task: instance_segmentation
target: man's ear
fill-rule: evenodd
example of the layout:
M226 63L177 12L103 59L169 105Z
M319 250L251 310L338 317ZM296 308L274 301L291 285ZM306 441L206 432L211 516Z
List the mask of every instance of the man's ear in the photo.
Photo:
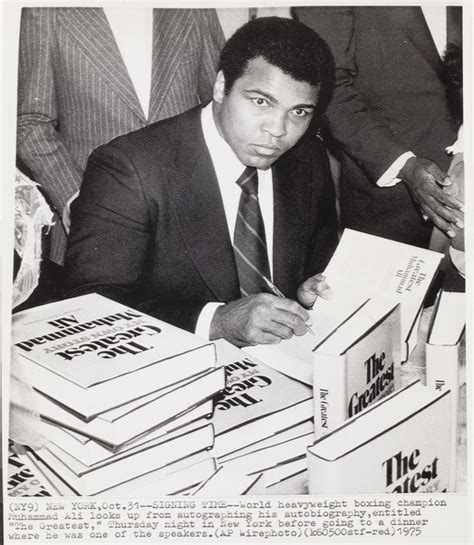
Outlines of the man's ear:
M214 101L218 103L222 103L225 93L225 78L222 70L220 70L217 75L215 81L213 93L213 97Z

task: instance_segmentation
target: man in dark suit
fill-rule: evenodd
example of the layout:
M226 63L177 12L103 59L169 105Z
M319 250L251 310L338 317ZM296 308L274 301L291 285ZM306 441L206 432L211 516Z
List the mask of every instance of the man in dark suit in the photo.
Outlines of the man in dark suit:
M301 7L293 9L297 18L318 32L330 47L336 61L336 87L327 115L330 130L342 149L341 208L343 226L427 248L433 224L452 237L456 234L453 225L461 226L462 222L454 210L463 208L459 201L441 189L451 181L445 176L449 161L444 149L456 140L456 125L449 116L442 82L439 77L440 57L420 7Z
M333 64L328 47L309 27L288 19L270 17L252 20L236 32L223 48L212 103L116 139L95 151L90 158L79 197L72 205L72 222L66 262L68 294L72 296L94 291L141 309L164 320L214 339L222 337L238 345L275 342L306 331L307 310L301 305L311 305L318 294L324 296L327 286L317 273L324 269L334 249L337 237L334 189L323 144L316 136L311 122L331 83ZM288 298L280 298L265 291L267 274ZM258 177L258 196L239 187L236 182L251 185Z

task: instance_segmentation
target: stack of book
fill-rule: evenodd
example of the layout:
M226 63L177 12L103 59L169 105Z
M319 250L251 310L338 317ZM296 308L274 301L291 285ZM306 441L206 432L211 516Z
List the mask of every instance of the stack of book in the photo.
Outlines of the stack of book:
M344 493L353 494L443 492L450 491L450 469L451 461L449 441L445 439L450 436L449 391L439 392L415 382L385 397L317 441L308 448L309 493L328 495Z
M449 292L441 290L437 296L430 322L426 345L426 385L439 392L450 391L451 404L450 408L451 422L451 435L449 439L452 460L450 482L452 483L450 492L455 492L456 472L457 434L458 424L463 416L459 414L459 391L462 381L462 372L465 372L465 367L461 365L461 353L465 331L466 318L465 305L465 293Z
M259 494L272 493L268 488L295 473L306 470L306 447L314 441L312 389L272 369L223 340L218 340L216 344L219 362L224 366L226 374L226 387L216 399L213 421L216 436L212 452L218 464L215 474L197 490L195 494L212 496L216 494L229 496L247 493L259 479Z
M176 492L173 487L195 486L206 477L203 467L212 473L216 468L210 452L214 442L214 429L207 417L212 413L212 398L225 387L225 371L216 365L215 346L187 332L96 294L92 294L37 307L13 316L13 358L21 358L35 391L36 409L47 424L44 428L49 441L44 447L30 454L30 459L61 493L88 495L126 491L161 480L166 494ZM201 471L191 472L188 482L175 478L162 481L164 477L198 463Z

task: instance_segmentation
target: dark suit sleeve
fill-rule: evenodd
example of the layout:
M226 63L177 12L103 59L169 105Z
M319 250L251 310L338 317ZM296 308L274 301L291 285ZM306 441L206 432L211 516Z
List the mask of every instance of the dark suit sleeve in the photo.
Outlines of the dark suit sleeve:
M66 257L66 294L71 297L88 293L98 293L183 328L193 331L203 303L192 303L170 304L170 297L165 287L143 285L143 278L146 274L147 255L154 230L149 214L149 210L139 177L131 160L111 143L97 149L90 157L79 196L71 205L71 229Z
M347 153L357 161L374 183L398 157L409 150L391 131L385 120L381 119L359 91L356 82L358 75L358 60L356 54L356 44L357 38L355 22L356 8L331 6L333 7L307 7L295 8L295 14L299 20L314 29L328 44L335 58L336 70L336 88L327 112L327 117L332 134L342 145ZM369 58L363 62L371 62Z
M42 186L60 216L67 201L79 188L81 180L81 170L72 158L59 132L59 115L57 103L54 62L55 32L55 10L42 8L38 9L24 8L22 12L19 51L18 96L17 140L17 153L24 164L29 168L37 182Z

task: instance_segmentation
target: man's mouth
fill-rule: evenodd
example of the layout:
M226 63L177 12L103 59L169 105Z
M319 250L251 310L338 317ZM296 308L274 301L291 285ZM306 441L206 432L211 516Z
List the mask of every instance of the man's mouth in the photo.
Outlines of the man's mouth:
M257 144L254 144L253 147L258 154L264 156L271 157L280 153L280 149L277 147L270 146Z

